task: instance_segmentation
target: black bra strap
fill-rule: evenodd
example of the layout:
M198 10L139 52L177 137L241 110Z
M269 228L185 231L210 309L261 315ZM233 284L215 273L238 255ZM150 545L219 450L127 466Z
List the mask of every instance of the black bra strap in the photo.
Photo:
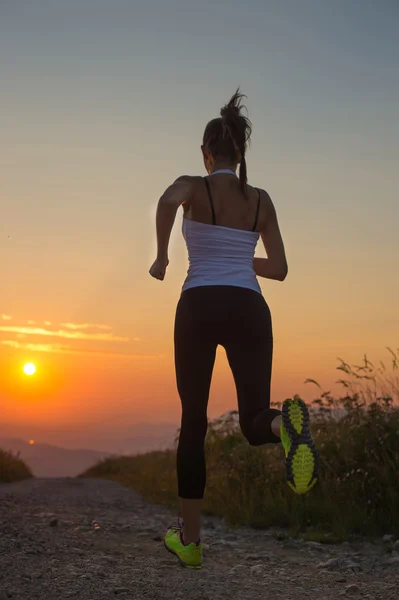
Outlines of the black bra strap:
M216 218L213 200L212 194L210 189L210 185L208 179L205 177L204 179L206 186L208 194L212 212L212 224L215 225L216 225Z
M254 230L255 232L258 221L260 205L260 190L256 188L258 193L258 197L256 213L254 225L252 229L253 232Z

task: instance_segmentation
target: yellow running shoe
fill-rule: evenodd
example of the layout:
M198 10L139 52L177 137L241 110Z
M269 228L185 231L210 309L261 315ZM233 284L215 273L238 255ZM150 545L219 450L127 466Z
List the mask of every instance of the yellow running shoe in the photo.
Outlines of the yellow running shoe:
M182 566L193 569L202 569L202 544L200 539L197 543L191 543L187 545L184 545L183 540L183 527L179 519L178 526L173 526L169 527L165 535L164 544L166 549L178 558Z
M296 494L305 494L314 486L318 478L319 457L310 431L309 414L308 409L302 400L295 398L294 400L288 399L284 401L282 409L282 417L280 431L281 439L286 455L286 467L287 483Z

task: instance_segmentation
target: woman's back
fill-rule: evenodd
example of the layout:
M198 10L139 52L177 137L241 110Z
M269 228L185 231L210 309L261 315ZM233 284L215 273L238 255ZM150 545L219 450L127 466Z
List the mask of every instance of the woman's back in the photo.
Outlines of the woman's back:
M230 171L213 174L207 178L214 208L216 225L246 231L251 231L255 221L259 202L259 212L256 225L256 231L260 232L265 222L266 214L265 200L262 193L259 201L259 190L247 185L247 195L245 196L240 186L239 179ZM190 199L184 205L184 218L206 224L213 224L211 204L204 177L192 177Z
M260 289L253 266L254 253L259 237L260 192L249 187L246 197L240 188L238 179L232 171L213 174L208 178L193 178L191 187L190 199L185 205L185 216L183 220L183 234L187 245L189 260L188 274L183 286L183 291L193 287L213 285L225 285L248 288L260 293Z

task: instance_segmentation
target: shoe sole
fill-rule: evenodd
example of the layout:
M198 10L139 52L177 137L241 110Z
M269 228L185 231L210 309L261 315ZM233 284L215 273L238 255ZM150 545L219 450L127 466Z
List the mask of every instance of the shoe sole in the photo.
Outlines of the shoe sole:
M190 565L184 562L176 552L172 550L167 546L166 542L164 542L164 546L167 551L177 557L180 563L183 567L195 570L199 570L202 569L202 564L200 565Z
M287 482L290 488L297 494L304 494L311 490L316 483L318 479L319 458L310 430L309 413L305 403L301 400L294 400L296 401L284 402L282 410L282 418L284 427L288 433L291 444L290 450L286 458L286 470Z

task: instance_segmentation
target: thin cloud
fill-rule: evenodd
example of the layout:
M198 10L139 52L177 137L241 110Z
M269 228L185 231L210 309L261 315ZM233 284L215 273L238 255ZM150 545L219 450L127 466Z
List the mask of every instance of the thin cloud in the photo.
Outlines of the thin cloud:
M138 358L164 358L165 354L153 354L153 355L124 352L106 352L94 349L82 350L78 350L62 344L45 344L23 343L11 340L6 340L1 342L3 345L20 350L25 350L33 352L39 352L86 355L93 355L113 357Z
M20 349L38 352L65 352L69 351L69 347L61 344L45 344L23 343L12 340L6 340L1 342L3 345L11 347L16 349Z
M112 327L107 325L102 324L84 323L61 323L61 326L74 330L85 329L97 329L108 330L112 330Z
M7 321L12 320L12 317L10 315L2 314L1 316L2 320Z
M0 343L15 349L28 351L54 353L77 354L87 355L94 354L104 356L119 357L155 357L160 355L148 355L135 353L130 344L140 342L141 338L137 336L131 339L129 337L115 334L109 325L92 323L79 323L69 322L52 325L50 321L45 321L45 327L37 324L34 320L29 320L27 325L17 325L9 323L5 323L0 320L0 334L13 334L11 340L6 339ZM104 348L104 343L129 343L123 351ZM79 341L93 342L99 349L88 349L76 347L74 343ZM61 338L59 342L55 339L41 342L39 338ZM26 339L30 337L37 338L30 342Z
M112 333L88 333L79 331L55 330L54 331L47 329L37 327L11 326L0 326L0 331L21 334L64 338L68 339L83 340L87 340L128 342L130 338L115 335Z

